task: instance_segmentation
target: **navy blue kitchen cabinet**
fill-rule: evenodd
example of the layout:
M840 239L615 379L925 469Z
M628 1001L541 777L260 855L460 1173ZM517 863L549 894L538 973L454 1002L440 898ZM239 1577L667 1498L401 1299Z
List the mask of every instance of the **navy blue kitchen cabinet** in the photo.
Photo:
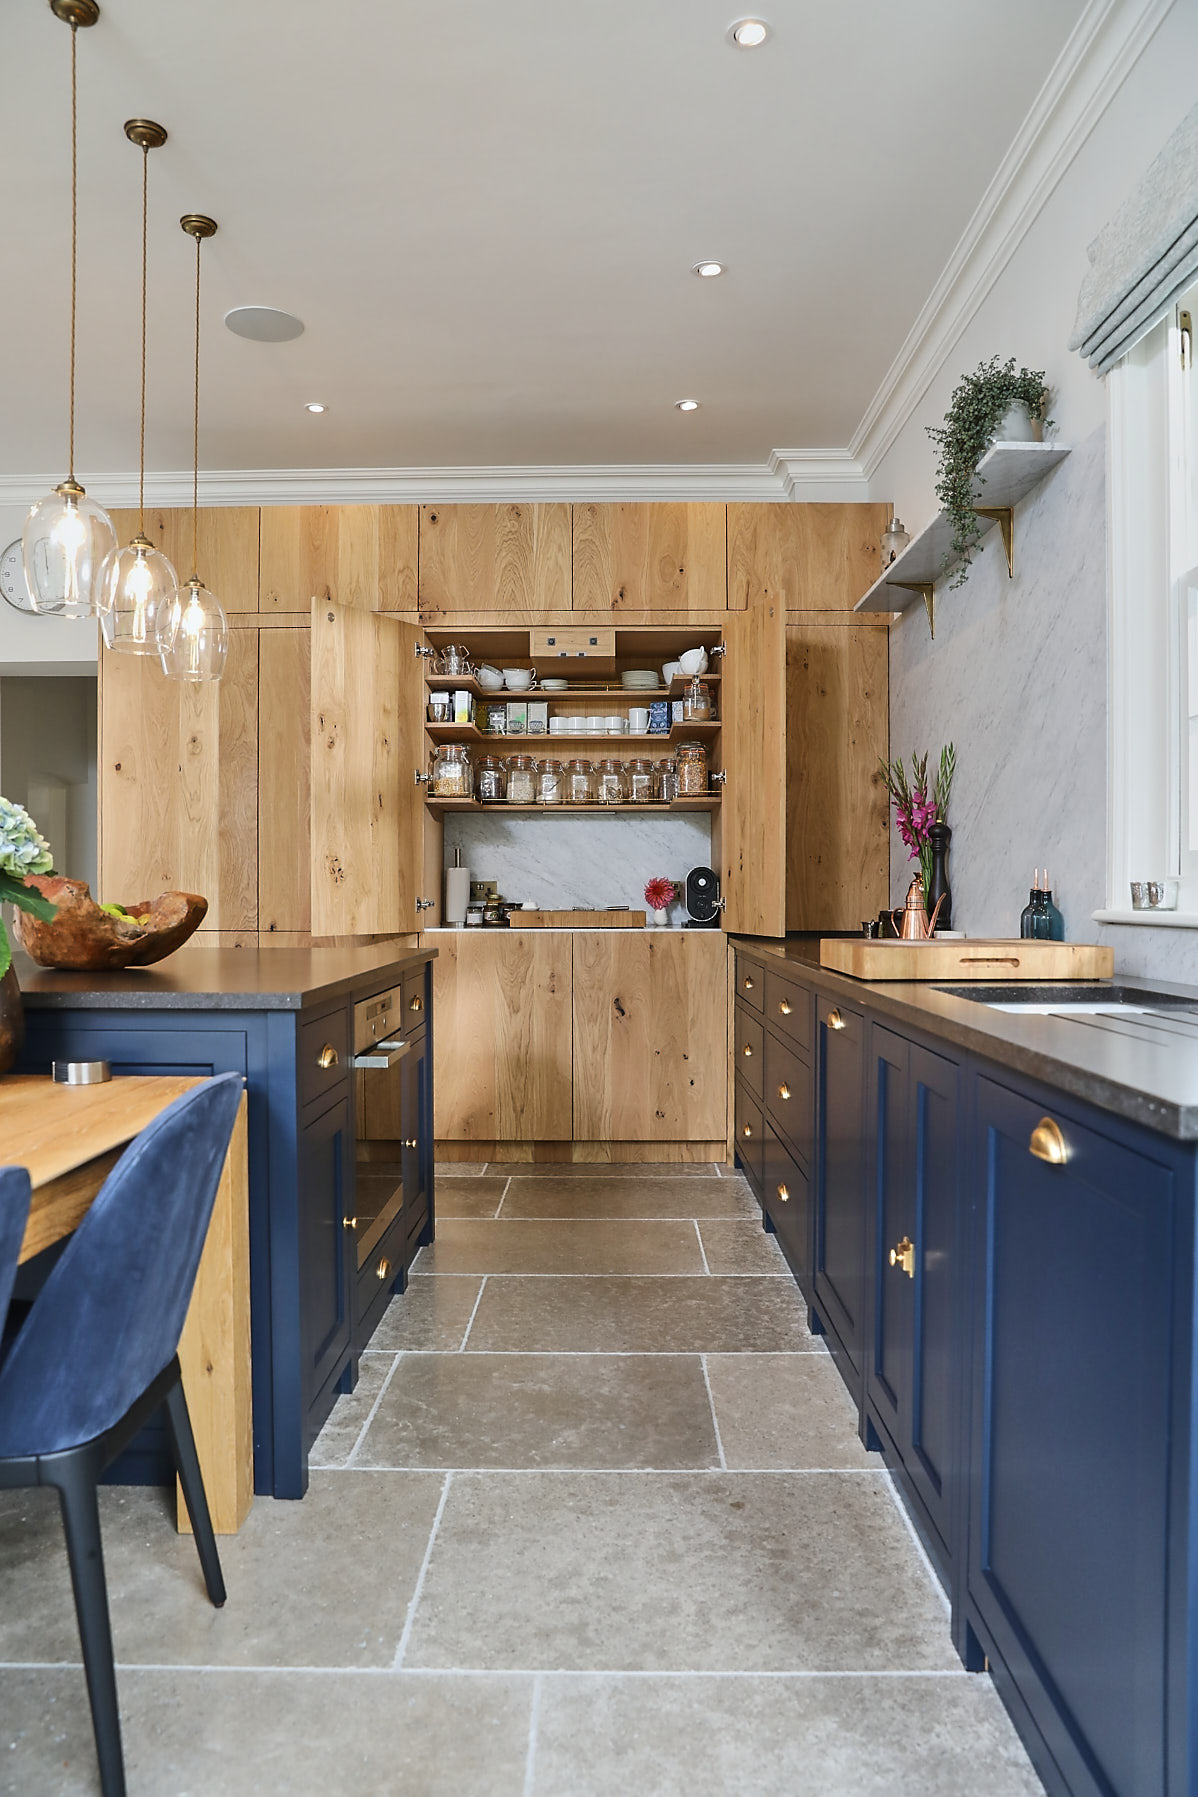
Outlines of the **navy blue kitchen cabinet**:
M817 1105L813 1298L817 1321L827 1328L830 1348L859 1410L862 1404L865 1337L866 1156L868 1141L865 1083L865 1020L863 1014L817 990Z

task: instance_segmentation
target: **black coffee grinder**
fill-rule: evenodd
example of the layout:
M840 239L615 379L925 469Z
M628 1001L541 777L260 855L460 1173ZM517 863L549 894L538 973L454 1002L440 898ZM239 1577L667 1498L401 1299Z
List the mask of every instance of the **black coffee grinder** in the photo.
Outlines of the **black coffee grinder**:
M690 870L685 878L684 901L688 916L683 928L719 928L722 903L718 876L712 868L701 866Z

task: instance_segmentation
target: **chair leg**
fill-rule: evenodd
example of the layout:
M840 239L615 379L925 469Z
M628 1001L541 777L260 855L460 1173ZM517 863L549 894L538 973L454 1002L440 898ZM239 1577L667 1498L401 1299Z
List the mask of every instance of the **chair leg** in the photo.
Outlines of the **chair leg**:
M103 1797L125 1797L126 1791L114 1662L100 1530L95 1467L83 1455L60 1462L56 1476L90 1702Z
M209 1597L215 1607L222 1607L226 1600L226 1592L195 1442L181 1379L177 1379L167 1394L165 1407L169 1434Z

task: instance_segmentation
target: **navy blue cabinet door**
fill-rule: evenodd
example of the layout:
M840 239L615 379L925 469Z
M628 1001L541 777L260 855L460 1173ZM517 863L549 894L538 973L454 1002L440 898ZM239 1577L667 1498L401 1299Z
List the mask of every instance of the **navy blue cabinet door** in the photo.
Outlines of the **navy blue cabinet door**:
M406 1261L409 1265L419 1246L432 1239L429 1229L429 1200L432 1142L426 1119L430 1108L430 1096L427 1087L430 1070L425 1038L422 1034L403 1063L402 1082L404 1212L408 1242Z
M344 1096L302 1129L299 1146L297 1205L301 1292L301 1349L309 1440L324 1420L320 1409L313 1415L312 1405L331 1380L339 1377L349 1354L351 1335L350 1283L353 1236L345 1220L352 1215L354 1135L349 1096Z
M987 1652L998 1655L1061 1775L1060 1786L1076 1797L1143 1797L1186 1788L1165 1773L1171 1377L1174 1331L1184 1329L1189 1298L1173 1288L1176 1175L1168 1162L1055 1110L1068 1159L1055 1165L1030 1153L1031 1136L1046 1112L1040 1103L979 1078L973 1304L976 1322L969 1512L968 1612Z
M817 1152L818 1174L815 1239L814 1291L817 1308L833 1332L859 1385L861 1375L864 1327L866 1191L865 1187L864 1020L859 1013L819 998L819 1110Z

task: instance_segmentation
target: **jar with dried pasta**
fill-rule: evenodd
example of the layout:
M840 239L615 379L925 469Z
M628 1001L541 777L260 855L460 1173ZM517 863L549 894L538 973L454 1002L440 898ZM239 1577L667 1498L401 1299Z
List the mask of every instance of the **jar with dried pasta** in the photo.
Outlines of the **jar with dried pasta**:
M678 745L677 757L678 779L678 796L682 798L704 796L708 790L708 762L706 749L701 742L683 742Z
M431 794L437 798L472 798L474 782L473 769L468 749L461 745L446 744L438 746L434 758L430 782Z

